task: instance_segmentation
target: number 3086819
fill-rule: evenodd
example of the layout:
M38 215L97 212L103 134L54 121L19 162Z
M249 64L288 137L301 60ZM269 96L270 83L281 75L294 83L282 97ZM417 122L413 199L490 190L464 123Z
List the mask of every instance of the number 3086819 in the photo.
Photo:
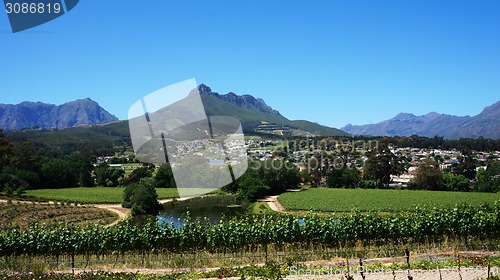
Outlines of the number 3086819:
M42 3L6 3L5 5L7 14L13 13L18 14L22 13L23 14L33 14L54 13L58 13L62 12L60 3L46 3L48 4Z

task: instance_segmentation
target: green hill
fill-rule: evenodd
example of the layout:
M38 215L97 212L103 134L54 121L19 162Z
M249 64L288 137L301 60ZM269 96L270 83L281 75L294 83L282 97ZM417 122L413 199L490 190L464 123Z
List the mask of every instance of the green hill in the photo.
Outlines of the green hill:
M320 125L306 120L289 120L277 111L267 105L264 100L255 98L250 95L245 95L239 96L231 92L225 95L221 95L217 93L212 92L210 88L202 84L198 87L207 115L212 116L222 115L223 116L231 116L239 119L242 123L243 128L245 132L253 132L257 126L264 122L283 125L288 127L299 135L303 135L338 136L345 136L349 134L338 129Z
M270 130L269 134L256 132L256 128L263 122L277 124L296 135L344 136L348 134L340 130L324 126L311 122L303 120L292 121L283 116L277 111L270 107L261 99L257 99L250 95L244 95L240 96L233 93L222 95L212 92L210 88L202 84L198 87L207 116L230 116L240 119L245 134L273 137L277 137ZM59 152L66 153L87 150L93 151L97 154L112 154L118 150L130 149L131 143L128 121L119 121L111 123L98 125L83 126L57 130L42 130L36 129L5 132L9 137L16 141L28 140Z

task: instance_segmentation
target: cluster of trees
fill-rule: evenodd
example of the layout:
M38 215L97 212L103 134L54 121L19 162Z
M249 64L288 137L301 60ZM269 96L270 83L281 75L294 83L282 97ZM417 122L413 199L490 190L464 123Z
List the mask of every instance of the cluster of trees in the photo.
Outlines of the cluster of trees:
M341 160L341 164L327 167L325 174L327 179L326 186L334 188L355 188L359 187L368 188L384 188L388 187L391 181L391 175L397 175L402 173L406 170L405 161L402 157L397 156L390 151L388 142L380 142L377 149L366 152L367 160L359 164L353 164L348 161L349 157L359 157L359 152L356 152L344 155L349 149L341 150L338 158Z
M120 168L111 167L106 163L102 163L95 166L96 158L95 154L89 151L74 152L70 154L62 154L39 147L30 142L13 142L6 138L4 134L0 129L0 192L5 188L20 188L31 189L54 188L91 187L95 186L114 187L126 185L139 182L141 178L153 177L154 165L146 164L132 171L129 175L125 177L125 171ZM168 165L161 165L154 179L157 187L175 187L171 170ZM126 158L120 158L114 157L110 163L124 163L137 162L134 157Z
M156 215L160 207L158 200L158 196L155 187L154 181L150 179L142 179L138 182L133 182L127 185L124 191L124 198L122 206L126 208L131 208L131 214L135 216L147 214Z
M156 215L160 207L156 190L156 188L175 188L176 186L170 164L166 163L159 166L154 177L153 174L155 169L155 166L151 164L147 164L143 167L133 170L129 176L123 180L123 185L125 186L124 195L122 206L126 208L131 208L132 215L142 215L147 214Z
M89 187L94 186L92 157L84 152L76 152L69 155L62 156L38 148L29 142L15 142L8 141L2 131L0 131L0 191L10 192L14 190L44 188L83 187Z
M8 140L0 130L0 192L4 192L8 195L22 195L26 189L58 188L89 187L99 186L110 187L126 186L123 205L132 208L133 215L144 214L155 214L158 210L156 187L176 187L172 172L168 164L160 165L154 177L155 165L147 164L134 170L126 177L124 169L111 167L106 162L95 166L96 156L89 152L75 152L63 155L36 146L30 142L13 142ZM136 161L132 158L116 159L112 162L117 163Z
M254 161L250 159L249 166L245 174L239 178L234 183L224 187L225 190L236 194L240 199L251 200L267 195L275 195L283 193L288 189L297 188L301 182L301 178L297 167L291 163L281 160Z
M500 162L491 161L485 168L480 168L478 172L471 172L458 164L457 167L450 170L441 170L437 161L433 159L429 158L420 162L415 178L407 185L411 189L435 190L446 191L467 191L490 192L500 192Z

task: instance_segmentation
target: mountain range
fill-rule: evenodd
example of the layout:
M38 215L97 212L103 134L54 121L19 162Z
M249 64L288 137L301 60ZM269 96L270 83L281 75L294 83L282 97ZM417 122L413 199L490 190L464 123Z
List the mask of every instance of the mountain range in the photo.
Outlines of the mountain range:
M247 94L243 95L238 95L232 92L225 94L220 94L211 90L208 86L201 84L198 88L207 116L231 116L240 120L245 133L262 133L284 135L346 136L350 134L357 135L384 136L405 136L416 135L430 137L437 135L450 139L484 137L494 139L500 139L500 101L486 108L479 114L475 116L455 116L433 112L422 116L418 116L408 113L401 113L393 118L376 124L360 125L347 125L340 130L305 120L290 120L271 107L266 104L264 100ZM96 136L101 133L111 133L121 141L130 138L128 127L128 121L121 121L101 107L94 101L88 98L66 103L60 106L38 102L25 102L15 105L0 104L0 129L15 131L28 128L47 129L59 129L89 125L92 125L84 134ZM25 134L37 139L37 129ZM112 123L105 129L93 125ZM63 134L68 137L72 133L68 131ZM40 131L38 135L48 133Z
M238 95L232 92L221 94L212 91L208 86L201 84L198 88L207 116L231 116L240 120L244 131L248 133L255 133L262 124L270 124L279 129L267 129L266 134L279 134L285 131L291 135L307 135L340 136L348 134L340 130L304 120L289 120L277 111L266 104L264 100L247 94L243 95ZM88 98L66 103L59 106L37 102L25 102L15 105L0 104L0 129L9 130L17 130L33 128L40 129L58 129L90 125L103 124L117 121L118 119L109 113L95 102ZM126 125L128 121L119 121L117 125L121 126ZM124 131L120 127L119 131Z
M16 105L4 104L0 104L0 129L9 130L17 130L29 128L54 129L61 129L78 126L98 124L112 122L119 119L105 110L97 103L88 98L74 101L59 105L48 104L40 102L23 102Z
M349 124L340 129L346 132L357 135L384 136L405 136L416 135L430 137L438 135L447 139L470 138L477 138L481 136L485 138L496 139L500 139L500 100L494 104L485 108L480 114L473 116L456 116L432 112L422 116L418 116L408 113L401 113L390 119L375 124L359 125L353 125Z

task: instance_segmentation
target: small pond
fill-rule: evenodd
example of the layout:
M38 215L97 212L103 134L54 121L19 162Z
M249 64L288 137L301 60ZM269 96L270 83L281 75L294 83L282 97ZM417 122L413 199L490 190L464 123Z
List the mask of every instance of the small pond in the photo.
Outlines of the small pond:
M174 201L164 204L163 210L157 215L158 224L163 226L168 225L172 225L175 227L182 227L188 217L192 220L198 220L203 223L210 223L215 224L219 223L222 217L229 218L242 216L247 214L248 205L240 202L233 195L207 195L209 196L196 197L188 200L180 201Z

